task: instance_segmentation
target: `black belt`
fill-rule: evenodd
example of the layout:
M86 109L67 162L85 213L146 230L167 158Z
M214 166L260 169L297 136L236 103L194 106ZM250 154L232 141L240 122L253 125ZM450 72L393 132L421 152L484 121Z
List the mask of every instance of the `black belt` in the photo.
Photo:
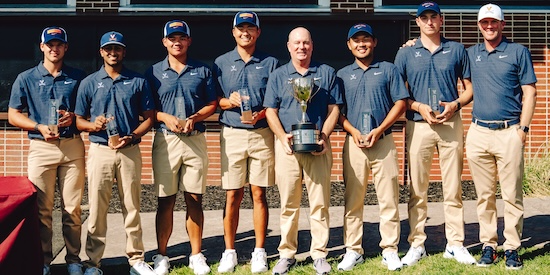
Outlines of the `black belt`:
M202 132L198 130L194 130L190 132L186 133L179 133L173 132L167 129L163 128L160 129L160 133L161 132L166 135L170 135L187 136L194 136L199 134L202 133Z
M63 139L68 139L79 138L82 136L79 134L70 134L72 135L65 136L61 136L58 138Z
M486 128L493 130L506 129L510 127L519 123L521 119L517 118L512 120L500 121L488 121L480 120L476 118L473 118L472 121L473 123Z

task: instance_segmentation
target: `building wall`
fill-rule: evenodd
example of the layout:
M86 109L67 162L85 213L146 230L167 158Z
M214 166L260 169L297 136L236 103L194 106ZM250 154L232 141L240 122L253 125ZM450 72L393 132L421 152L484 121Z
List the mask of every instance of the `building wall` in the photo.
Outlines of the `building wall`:
M529 47L532 54L538 79L537 87L538 93L537 105L526 147L526 160L534 157L542 146L546 146L549 139L550 117L549 95L550 53L548 49L550 32L550 15L545 13L537 13L506 14L507 25L505 29L508 38ZM5 116L0 115L0 176L26 175L27 163L28 140L25 133L7 124ZM444 36L469 46L483 41L476 26L476 13L449 13L444 15L445 21L443 28ZM208 124L208 129L206 133L210 165L208 175L208 185L220 185L220 168L219 127L214 116ZM337 1L331 0L331 9L334 14L352 13L357 14L363 13L374 14L373 1L355 0ZM77 13L114 13L118 11L119 1L84 0L77 2ZM337 129L331 138L334 161L331 180L336 181L342 181L342 166L341 155L345 134L341 129ZM405 159L403 121L399 121L394 128L394 139L397 145L401 177L401 183L406 183L407 168ZM144 167L142 179L145 184L152 183L151 158L151 149L153 132L144 137L140 146L142 151ZM466 133L471 121L471 104L461 109ZM431 173L430 181L441 181L441 176L436 155ZM415 22L411 17L409 28L410 38L419 36ZM464 165L463 180L472 180L466 160ZM83 137L87 142L87 135L83 133Z

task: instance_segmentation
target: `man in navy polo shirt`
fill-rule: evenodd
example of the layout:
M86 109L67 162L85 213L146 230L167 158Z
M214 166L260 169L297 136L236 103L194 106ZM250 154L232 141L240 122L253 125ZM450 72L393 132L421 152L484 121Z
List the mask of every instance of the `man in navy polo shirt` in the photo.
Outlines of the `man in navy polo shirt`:
M268 77L278 66L278 59L256 50L256 43L261 32L259 19L256 13L248 11L243 11L236 14L233 21L232 33L236 43L235 49L222 55L215 60L214 69L219 103L222 110L220 114L220 122L223 126L221 133L221 156L222 186L226 191L226 205L224 213L224 231L225 249L217 272L233 272L237 262L237 254L235 248L235 240L239 217L239 208L244 195L244 187L246 183L250 182L250 193L254 204L253 215L255 238L255 247L251 259L251 273L264 272L268 270L267 257L264 246L267 232L268 218L268 208L266 196L266 187L274 185L274 136L265 118L265 110L263 103ZM246 89L251 114L250 118L245 118L241 112L242 99L239 92L242 89Z
M152 91L157 106L155 132L152 155L155 184L158 200L156 224L158 255L153 256L155 272L160 275L168 274L169 262L167 255L167 246L173 227L173 212L178 190L183 190L186 207L186 227L191 245L191 253L188 264L195 274L208 274L210 269L201 250L204 215L202 207L202 195L206 189L206 177L208 165L208 159L204 125L202 121L215 112L217 105L211 70L205 65L188 57L188 49L192 42L188 24L181 20L173 20L165 23L162 42L168 53L165 59L153 65L145 74Z
M363 262L363 247L362 249L364 199L369 176L372 169L375 188L380 208L380 228L383 263L390 270L397 270L403 267L397 252L400 234L400 222L398 209L399 193L397 153L391 130L391 127L406 110L406 100L409 95L398 69L391 63L374 61L374 50L378 42L370 25L360 23L349 28L347 46L356 59L354 63L343 68L337 73L345 103L339 122L348 134L344 144L343 155L345 191L344 242L347 251L343 259L338 265L338 270L350 270L357 264Z
M150 90L144 77L124 67L122 63L126 53L123 35L113 30L102 35L100 42L100 54L104 62L101 68L84 79L79 89L75 113L77 117L77 126L79 130L89 132L89 147L87 165L90 212L86 244L86 253L90 259L86 263L86 275L103 274L99 267L105 249L107 228L107 213L111 197L113 181L117 183L121 202L126 234L126 251L132 274L155 274L150 266L144 262L144 250L140 217L141 170L142 166L141 154L139 144L143 135L147 134L153 123L154 115L154 104ZM145 120L140 124L140 114Z
M408 158L411 180L409 204L408 202L410 233L408 238L411 248L402 260L403 265L412 266L426 255L424 244L426 240L425 225L427 218L427 192L429 184L429 173L431 169L434 149L437 148L442 176L445 222L445 231L447 242L444 258L453 258L463 264L474 264L475 260L463 245L464 239L464 215L463 210L461 177L463 165L463 125L459 112L460 107L470 102L472 97L468 56L462 44L445 39L440 32L443 20L439 6L433 2L425 2L418 6L416 22L420 29L420 37L413 46L400 49L396 56L395 63L404 79L408 84L411 97L408 101L406 136ZM460 95L456 85L460 77L465 89Z
M289 63L280 67L271 74L269 78L264 102L268 122L277 139L275 143L275 168L276 178L281 200L281 212L280 216L281 232L281 241L278 248L281 257L273 269L273 274L285 274L297 262L294 258L298 247L297 239L299 214L303 180L307 189L310 208L311 240L310 252L317 274L327 274L332 270L326 260L329 229L330 182L332 162L332 152L329 138L337 122L339 115L339 104L343 103L341 94L337 84L335 71L332 67L312 61L313 43L310 32L301 26L291 31L288 38L287 46L291 59ZM297 123L301 116L300 103L294 98L289 79L302 77L313 78L316 84L314 88L319 90L308 104L307 115L310 121L315 124L320 131L320 139L318 143L322 148L321 152L303 153L294 153L291 148L292 135L291 131L292 125Z
M483 43L468 48L472 77L474 102L472 116L472 124L469 129L466 140L466 146L468 161L477 192L477 210L480 227L479 239L483 244L483 252L477 266L488 266L494 263L498 257L496 251L498 243L496 198L497 174L504 203L504 249L507 269L521 269L523 265L517 251L521 246L521 239L523 223L523 200L522 185L524 170L524 147L526 138L533 115L536 102L536 79L530 53L526 47L509 41L503 34L505 23L503 12L498 5L488 4L480 8L478 15L478 27L484 39Z
M47 27L41 32L40 49L43 53L43 60L35 67L20 73L13 83L8 112L9 123L29 132L27 136L31 139L28 156L28 177L38 190L37 198L40 234L44 262L43 275L50 274L50 264L53 258L52 249L52 215L56 182L58 183L61 196L63 236L67 250L65 258L69 275L83 274L79 255L81 247L80 235L81 231L81 203L84 184L85 161L84 156L84 144L76 127L74 112L77 91L80 81L86 76L83 71L69 67L64 62L65 53L68 49L67 35L64 29L59 27ZM24 109L28 109L28 116L23 114ZM48 121L51 115L54 122Z

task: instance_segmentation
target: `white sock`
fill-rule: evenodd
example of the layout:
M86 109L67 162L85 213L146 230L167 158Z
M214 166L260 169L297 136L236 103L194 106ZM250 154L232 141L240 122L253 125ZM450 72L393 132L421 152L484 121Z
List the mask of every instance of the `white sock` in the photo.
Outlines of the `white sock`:
M225 252L235 252L236 254L236 250L234 249L225 249Z
M254 251L256 253L261 252L265 252L265 248L255 248Z

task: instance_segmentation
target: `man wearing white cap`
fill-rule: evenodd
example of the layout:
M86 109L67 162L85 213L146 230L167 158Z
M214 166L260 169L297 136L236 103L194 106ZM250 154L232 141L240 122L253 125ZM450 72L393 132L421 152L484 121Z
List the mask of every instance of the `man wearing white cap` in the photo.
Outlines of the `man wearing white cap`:
M427 220L427 193L429 185L429 174L435 149L438 151L443 187L446 244L444 257L453 259L464 264L474 264L475 260L463 245L465 236L461 178L463 166L463 130L462 119L459 113L460 107L471 101L472 91L468 55L463 45L445 38L441 34L440 29L443 23L443 17L437 3L429 1L418 5L416 22L420 29L420 37L413 46L400 49L396 56L395 63L409 87L411 97L408 102L406 133L407 152L411 181L408 208L410 232L408 238L410 249L402 259L403 264L409 266L413 265L426 256L424 244L427 238L425 231L425 224ZM458 78L466 89L460 94L457 87Z
M91 74L83 80L79 88L75 111L78 130L89 132L89 145L87 165L89 202L90 207L86 245L86 253L89 258L85 263L87 267L85 275L101 275L100 262L106 247L107 215L115 178L119 191L126 235L126 252L131 269L131 274L151 275L155 274L150 266L144 262L144 249L140 216L141 172L142 162L139 144L143 135L147 134L153 123L154 105L150 89L144 77L124 67L123 62L126 52L123 34L112 31L104 34L100 41L100 54L103 59L103 66L96 72ZM140 125L140 116L144 118Z
M536 79L530 53L526 47L512 42L503 36L505 21L501 8L493 4L487 4L480 8L478 15L478 27L484 39L483 43L470 47L468 53L470 59L474 101L472 115L472 122L466 138L467 158L477 192L477 210L480 227L479 239L483 244L483 252L477 266L489 266L498 260L496 250L498 243L496 198L497 174L504 203L504 244L506 264L506 269L521 269L523 265L517 251L520 247L523 223L523 200L522 185L524 169L524 147L526 138L533 115L536 102Z
M188 51L192 41L188 24L181 20L173 20L165 23L162 42L167 51L167 57L149 68L145 75L151 87L157 110L156 115L157 121L152 153L155 188L158 198L158 208L155 222L157 236L158 254L153 256L155 272L160 275L168 274L169 262L167 255L167 245L173 229L173 214L177 191L182 189L186 205L186 227L191 246L189 266L195 274L208 274L211 268L206 264L206 259L201 251L204 216L202 206L202 195L206 189L206 179L208 164L205 131L205 126L202 121L213 113L217 106L211 70L204 64L188 57Z
M219 103L222 110L220 114L220 122L223 126L220 134L221 144L221 154L222 188L226 190L226 204L224 214L224 232L225 250L222 255L218 269L220 273L233 272L238 262L235 247L235 241L239 218L239 208L244 195L244 187L246 183L250 182L250 194L254 204L253 215L255 239L255 246L251 256L251 273L263 272L268 270L267 257L265 250L265 243L268 221L268 208L266 196L266 188L274 185L274 136L265 118L265 109L262 105L269 76L278 66L278 60L272 56L256 50L256 44L261 32L259 19L256 13L249 11L241 11L236 14L233 21L232 33L237 46L231 51L216 58L213 71L215 79ZM239 91L246 91L247 102L243 103ZM248 106L249 118L243 114L241 105Z
M9 123L28 132L28 136L31 140L28 157L28 178L37 189L37 200L40 236L44 261L43 274L50 275L50 264L53 258L52 249L52 212L54 204L54 193L57 183L61 195L63 238L65 242L67 253L65 257L69 275L78 275L83 273L79 255L81 247L80 235L81 231L81 203L84 184L84 144L76 127L74 114L75 102L78 86L86 74L82 71L65 65L64 58L68 48L67 35L64 29L59 27L48 27L41 32L40 49L43 53L43 60L37 66L19 74L13 83L8 112ZM24 109L28 109L28 116L23 114Z

